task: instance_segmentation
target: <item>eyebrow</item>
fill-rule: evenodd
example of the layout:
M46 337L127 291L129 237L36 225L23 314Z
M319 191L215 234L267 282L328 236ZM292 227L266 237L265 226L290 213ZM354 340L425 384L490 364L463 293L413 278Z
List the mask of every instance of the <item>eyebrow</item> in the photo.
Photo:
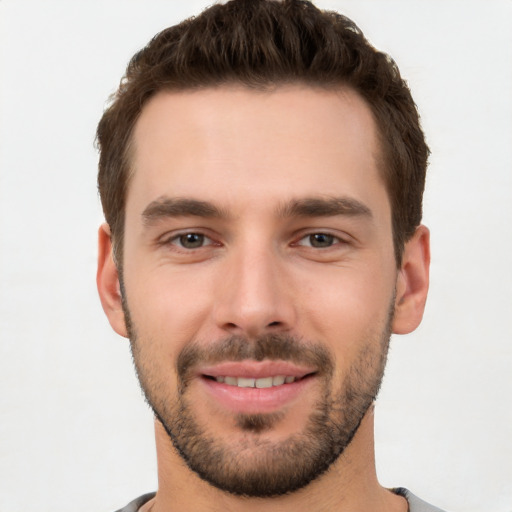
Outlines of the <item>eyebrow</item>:
M145 224L152 224L161 219L166 218L189 216L194 216L208 218L224 218L228 215L210 202L187 198L178 198L162 197L153 201L146 207L142 213L142 217Z
M372 213L369 207L354 198L342 197L314 198L304 198L290 201L281 207L278 212L281 217L324 217L341 215L354 216L359 216L371 218L373 217Z
M292 200L279 207L277 212L280 217L324 217L341 215L354 216L361 216L372 218L372 211L361 202L353 198L343 197L319 198L312 197ZM172 198L164 196L153 201L142 211L142 217L145 224L150 225L161 219L167 218L191 216L206 218L229 218L228 214L210 202L188 198Z

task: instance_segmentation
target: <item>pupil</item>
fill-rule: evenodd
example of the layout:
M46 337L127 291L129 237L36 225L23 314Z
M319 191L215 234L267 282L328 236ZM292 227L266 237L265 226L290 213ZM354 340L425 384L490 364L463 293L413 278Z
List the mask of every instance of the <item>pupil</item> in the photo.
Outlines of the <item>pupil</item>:
M190 233L188 234L182 235L180 238L180 242L184 248L197 248L202 246L204 240L204 236L200 234Z
M312 246L315 247L328 247L332 245L334 239L333 235L323 234L325 233L319 233L310 236L310 241Z

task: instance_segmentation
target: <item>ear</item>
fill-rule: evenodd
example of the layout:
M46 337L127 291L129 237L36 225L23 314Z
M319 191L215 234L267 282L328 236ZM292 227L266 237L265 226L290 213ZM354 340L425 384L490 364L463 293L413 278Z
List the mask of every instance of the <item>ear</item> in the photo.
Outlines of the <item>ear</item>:
M97 286L102 306L105 313L114 331L124 337L128 337L122 303L118 271L114 259L110 229L107 223L100 226L98 234L98 256L97 281Z
M398 274L396 288L395 311L393 322L393 334L406 334L415 330L419 325L423 316L429 284L430 248L430 232L425 226L420 225L413 236L405 245L401 267Z

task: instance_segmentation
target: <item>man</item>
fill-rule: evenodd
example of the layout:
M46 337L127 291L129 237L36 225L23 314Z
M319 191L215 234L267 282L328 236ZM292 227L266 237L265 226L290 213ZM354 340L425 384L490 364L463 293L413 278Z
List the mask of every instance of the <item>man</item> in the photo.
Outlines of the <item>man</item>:
M159 490L135 500L122 511L222 510L339 511L437 511L404 489L385 490L376 479L373 443L373 406L383 375L390 335L412 332L421 322L428 288L429 233L419 222L428 152L413 100L392 59L372 48L352 21L302 1L234 0L161 32L132 59L117 94L98 125L99 186L106 222L99 230L98 288L105 313L115 331L129 339L140 384L155 415Z

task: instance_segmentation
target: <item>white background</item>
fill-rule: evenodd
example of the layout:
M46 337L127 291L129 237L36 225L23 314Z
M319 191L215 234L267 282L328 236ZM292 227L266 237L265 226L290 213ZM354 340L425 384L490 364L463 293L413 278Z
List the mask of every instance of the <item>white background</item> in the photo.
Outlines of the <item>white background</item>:
M54 1L0 0L0 441L0 512L83 512L115 510L138 495L156 488L156 469L151 415L142 398L133 373L127 342L112 333L100 307L95 288L96 230L102 218L95 187L97 156L93 146L95 127L109 94L113 92L130 56L159 30L201 10L209 1ZM389 367L377 409L377 463L382 484L407 486L424 499L454 512L512 512L512 96L512 2L508 0L396 0L318 0L318 6L337 9L353 18L376 46L392 54L409 82L421 112L432 155L425 199L425 221L432 230L432 285L424 322L416 334L393 338Z

